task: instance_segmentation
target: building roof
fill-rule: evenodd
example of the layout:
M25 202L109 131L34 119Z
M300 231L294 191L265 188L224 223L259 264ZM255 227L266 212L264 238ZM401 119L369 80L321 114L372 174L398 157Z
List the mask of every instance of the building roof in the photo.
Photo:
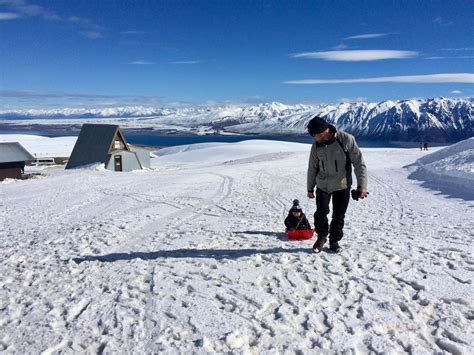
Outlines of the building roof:
M16 162L20 162L25 161L32 160L36 159L19 143L17 142L9 142L5 143L0 143L0 163Z
M115 136L123 142L124 148L125 150L129 150L125 140L120 130L118 125L94 124L83 124L81 131L69 159L66 169L97 163L107 163L109 153L113 148Z

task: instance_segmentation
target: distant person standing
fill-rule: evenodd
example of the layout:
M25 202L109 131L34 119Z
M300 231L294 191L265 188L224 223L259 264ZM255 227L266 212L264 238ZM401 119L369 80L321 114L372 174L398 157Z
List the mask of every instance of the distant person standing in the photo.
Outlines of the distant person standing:
M354 192L353 199L364 198L368 195L367 185L368 181L365 162L353 136L342 131L337 131L335 127L331 125L321 118L316 116L309 121L307 128L314 141L311 149L307 174L307 196L312 199L316 197L316 211L314 215L315 230L319 237L313 247L314 252L320 253L329 235L330 251L337 252L341 249L338 243L342 238L345 216L351 194L352 174L352 165L357 179L357 188ZM327 215L330 211L329 205L332 198L333 208L332 219L329 226ZM313 192L316 186L316 194Z
M428 144L426 141L423 145L423 150L426 150L427 152L428 148Z
M423 142L420 142L420 149L422 152L423 148Z

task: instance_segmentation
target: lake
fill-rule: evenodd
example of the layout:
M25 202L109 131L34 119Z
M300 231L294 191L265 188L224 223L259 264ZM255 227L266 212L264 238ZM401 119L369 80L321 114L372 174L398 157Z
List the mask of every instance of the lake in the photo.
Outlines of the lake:
M275 140L309 144L313 144L313 139L308 135L201 135L182 135L170 134L166 135L160 134L150 134L148 131L144 132L122 130L127 142L132 144L159 147L166 147L199 143L220 142L234 143L246 140ZM53 137L77 135L67 131L61 132L55 131L54 133L47 129L42 130L37 126L32 130L10 129L4 129L0 130L0 134L30 134L48 137ZM358 146L367 148L388 147L403 147L410 148L419 147L419 142L394 142L371 140L358 140Z

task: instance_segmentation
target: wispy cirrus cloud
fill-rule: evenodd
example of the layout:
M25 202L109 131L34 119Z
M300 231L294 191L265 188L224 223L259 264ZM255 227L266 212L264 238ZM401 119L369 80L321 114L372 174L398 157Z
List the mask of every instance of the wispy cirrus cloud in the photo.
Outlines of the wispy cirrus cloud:
M342 103L347 103L362 102L366 102L368 101L367 97L362 97L350 98L346 98L344 97L339 99L335 102Z
M338 50L334 51L308 52L298 53L290 56L294 58L319 59L329 61L371 61L393 59L401 59L412 58L418 56L418 52L412 51L388 50Z
M443 48L439 50L444 51L452 51L456 52L461 51L474 51L474 47L462 47L460 48Z
M103 31L103 27L86 18L75 16L70 16L67 20L71 23L81 28L80 34L85 37L91 39L99 39L104 37Z
M19 14L10 12L0 12L0 21L3 20L10 20L17 19L21 17Z
M450 92L453 94L462 94L462 91L458 90L454 90Z
M363 83L423 83L427 84L432 83L474 83L474 73L443 73L441 74L419 75L397 76L381 77L346 79L316 79L294 80L284 81L283 84L309 85L316 84L340 84Z
M451 59L473 59L474 57L474 55L456 55L454 56L436 56L426 57L423 59L434 60Z
M369 34L363 34L346 37L343 39L347 40L351 40L366 39L378 38L390 35L390 33L373 33Z
M99 30L103 28L92 21L86 18L75 16L69 16L68 21L79 26L80 27L86 29L95 30Z
M60 20L60 17L56 13L38 5L30 4L23 0L0 0L0 5L3 5L12 10L15 14L25 16L38 16L46 20Z
M474 47L462 47L458 48L442 48L438 50L443 54L429 57L425 58L428 59L470 59L474 58Z
M99 39L104 37L102 33L97 31L79 31L80 34L85 37L91 39Z
M119 32L120 34L125 35L138 35L147 33L144 31L133 30L128 30L130 31L125 31Z
M348 46L344 44L340 44L336 46L331 48L331 49L336 50L343 50L348 48Z
M157 63L153 62L142 60L138 60L134 61L127 64L134 65L152 65Z
M158 96L136 95L110 95L68 92L52 92L29 90L0 90L0 98L1 98L15 102L22 102L22 108L24 103L32 103L41 106L62 106L64 102L76 105L98 105L102 106L113 105L155 105L161 102L162 98Z
M435 23L441 26L450 26L454 25L454 22L451 21L444 18L440 16L438 16L432 21Z
M0 4L11 10L13 12L6 12L0 13L0 20L15 19L26 17L38 17L48 21L60 21L66 23L70 23L76 26L80 29L79 34L91 39L96 39L104 37L102 32L104 27L98 25L92 21L88 19L76 16L62 17L50 10L42 6L31 4L24 0L0 0Z
M99 99L114 98L119 98L130 97L132 96L112 95L88 94L83 93L53 92L47 92L31 90L23 89L25 90L0 90L0 97L23 98L95 98Z
M178 64L188 65L197 64L201 63L201 61L195 60L191 60L187 61L178 61L170 62L170 64L176 64L180 65Z
M260 95L255 95L248 97L242 99L243 103L248 104L256 104L267 101L267 100L266 96Z

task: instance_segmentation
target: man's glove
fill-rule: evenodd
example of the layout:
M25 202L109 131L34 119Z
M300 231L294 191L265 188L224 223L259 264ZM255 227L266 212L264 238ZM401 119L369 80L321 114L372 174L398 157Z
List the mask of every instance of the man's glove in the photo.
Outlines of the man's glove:
M353 200L358 201L361 196L361 192L358 190L351 190L351 196ZM366 195L369 195L369 192L367 192ZM362 198L363 200L363 197Z

